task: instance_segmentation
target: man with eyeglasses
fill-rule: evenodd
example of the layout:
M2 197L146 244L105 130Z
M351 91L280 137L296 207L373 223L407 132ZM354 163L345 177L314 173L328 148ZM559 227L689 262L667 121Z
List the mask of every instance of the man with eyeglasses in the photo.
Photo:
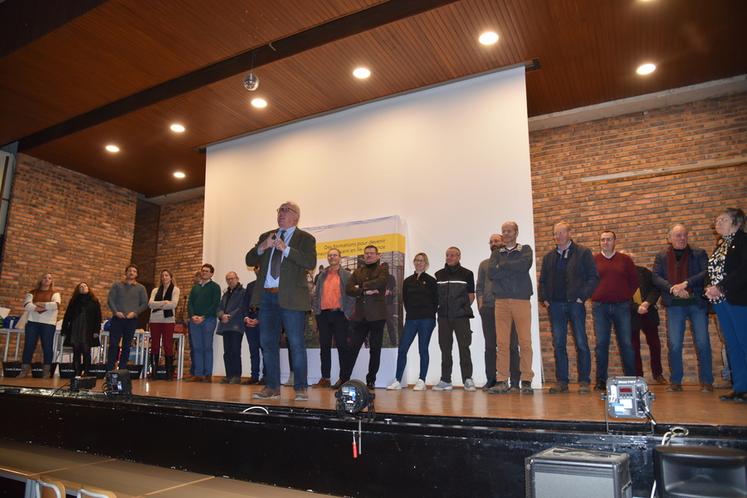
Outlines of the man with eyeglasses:
M265 232L259 236L257 244L245 256L247 266L259 265L258 283L252 297L251 305L259 307L260 339L264 362L267 369L266 384L262 391L253 394L254 399L278 399L280 395L280 371L279 346L281 327L285 330L291 350L294 375L295 401L308 401L307 387L307 360L304 333L307 312L311 303L305 271L314 269L316 265L316 241L313 236L297 227L300 217L300 207L296 203L287 201L277 209L278 228Z

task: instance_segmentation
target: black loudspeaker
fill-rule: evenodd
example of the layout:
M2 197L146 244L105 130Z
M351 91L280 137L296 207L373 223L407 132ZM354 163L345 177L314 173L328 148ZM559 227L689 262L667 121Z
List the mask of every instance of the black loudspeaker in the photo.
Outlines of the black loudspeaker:
M43 378L43 363L36 362L31 364L31 372L33 378ZM54 376L56 368L58 364L56 363L51 363L50 368L50 377Z
M21 361L9 361L3 363L3 376L9 378L16 377L20 374L21 370Z
M614 453L568 448L550 448L525 459L526 498L576 498L583 497L606 498L632 498L632 485L629 467L629 456L624 453Z
M60 378L66 379L70 379L74 378L76 374L75 369L73 363L59 363L59 374Z
M734 497L747 497L747 452L735 449L703 446L657 446L654 453L655 475L657 494L661 498Z
M107 371L105 363L95 363L97 364L92 364L90 369L87 373L94 376L98 379L103 379Z
M160 380L169 380L169 377L166 365L158 365L155 370L155 379Z
M143 369L143 365L141 364L128 364L126 370L129 370L131 379L138 379L141 375Z
M129 371L125 369L121 369L117 370L113 370L106 373L104 383L104 391L107 396L131 396L132 392L131 379L131 375Z

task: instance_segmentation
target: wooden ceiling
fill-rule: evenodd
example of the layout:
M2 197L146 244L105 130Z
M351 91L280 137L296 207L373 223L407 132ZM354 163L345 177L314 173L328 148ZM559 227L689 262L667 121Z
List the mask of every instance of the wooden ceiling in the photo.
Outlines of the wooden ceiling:
M536 59L542 67L527 73L528 115L533 116L747 73L747 58L741 30L747 23L747 4L741 0L369 0L222 0L216 3L197 0L89 0L81 11L56 13L48 9L33 17L49 31L34 38L26 31L12 33L14 39L0 47L0 107L0 145L18 141L20 151L152 196L204 185L205 145L284 123L398 93ZM0 4L1 23L10 25L21 10L18 3L51 5L43 0L7 0ZM487 28L500 33L500 41L490 48L477 44L477 36ZM261 88L250 94L241 83L253 63ZM645 78L635 75L635 68L644 61L655 61L658 71ZM358 64L370 67L373 76L362 82L350 75ZM261 111L249 106L250 97L263 96L270 105ZM172 122L184 123L188 131L178 136L167 129ZM113 156L102 149L106 143L116 143L122 151ZM181 181L172 177L178 168L188 175Z

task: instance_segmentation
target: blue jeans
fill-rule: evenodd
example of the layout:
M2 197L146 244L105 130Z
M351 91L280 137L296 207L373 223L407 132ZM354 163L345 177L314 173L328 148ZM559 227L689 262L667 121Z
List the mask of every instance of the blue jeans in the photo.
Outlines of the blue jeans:
M241 357L241 344L243 336L243 333L239 331L222 331L224 352L223 356L226 374L226 377L230 378L235 377L241 377L242 370Z
M217 317L205 317L202 323L196 324L190 321L189 326L190 334L192 338L194 367L194 376L211 376L213 369L213 339L217 321Z
M119 357L119 369L126 369L130 354L130 350L132 342L138 322L137 318L122 318L112 317L111 324L109 342L107 357L107 370L112 370L116 362L121 340L121 353Z
M610 303L592 302L592 308L596 346L595 350L596 360L596 382L606 382L608 375L608 360L611 331L613 323L617 340L618 348L622 358L624 376L636 376L635 361L635 356L632 345L632 339L630 305L628 301L619 303Z
M245 327L244 331L250 352L250 373L253 378L258 379L259 377L261 359L260 354L261 349L260 342L260 324L255 327ZM263 377L266 373L266 367L263 370Z
M707 307L695 305L687 306L671 306L667 308L667 317L668 339L671 380L672 384L681 384L683 375L682 353L686 321L689 318L694 339L699 365L699 382L706 384L713 384L711 349L710 340L708 333L708 322Z
M577 355L578 382L590 383L591 359L585 325L586 310L583 303L571 302L552 302L549 307L549 311L555 356L555 366L556 380L560 383L569 383L567 346L567 326L570 321L574 337Z
M402 336L399 346L398 351L396 373L396 379L401 382L406 364L408 351L417 334L418 340L420 362L419 379L425 381L429 364L429 344L431 336L436 324L436 319L406 319Z
M734 305L725 301L714 305L719 321L720 326L726 343L729 362L732 371L733 391L740 393L747 392L747 332L747 306Z
M260 338L264 362L267 370L266 381L266 386L271 389L276 390L280 388L280 366L279 351L281 326L285 331L289 345L294 374L294 386L295 390L307 388L307 359L304 334L306 319L305 312L285 309L279 306L277 293L263 292L259 312L259 320L261 325Z
M43 357L43 363L48 365L52 363L53 357L53 347L55 328L55 324L46 324L38 322L27 321L25 328L24 348L22 358L24 364L31 364L38 339L41 338Z

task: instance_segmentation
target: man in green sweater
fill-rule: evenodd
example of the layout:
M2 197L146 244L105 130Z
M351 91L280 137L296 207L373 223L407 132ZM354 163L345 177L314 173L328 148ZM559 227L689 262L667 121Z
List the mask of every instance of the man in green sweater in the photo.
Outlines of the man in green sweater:
M213 339L217 321L217 312L221 297L221 290L218 284L213 281L214 267L209 264L204 264L200 271L200 281L191 288L188 301L189 329L191 340L194 374L190 380L197 382L210 382L213 368Z

